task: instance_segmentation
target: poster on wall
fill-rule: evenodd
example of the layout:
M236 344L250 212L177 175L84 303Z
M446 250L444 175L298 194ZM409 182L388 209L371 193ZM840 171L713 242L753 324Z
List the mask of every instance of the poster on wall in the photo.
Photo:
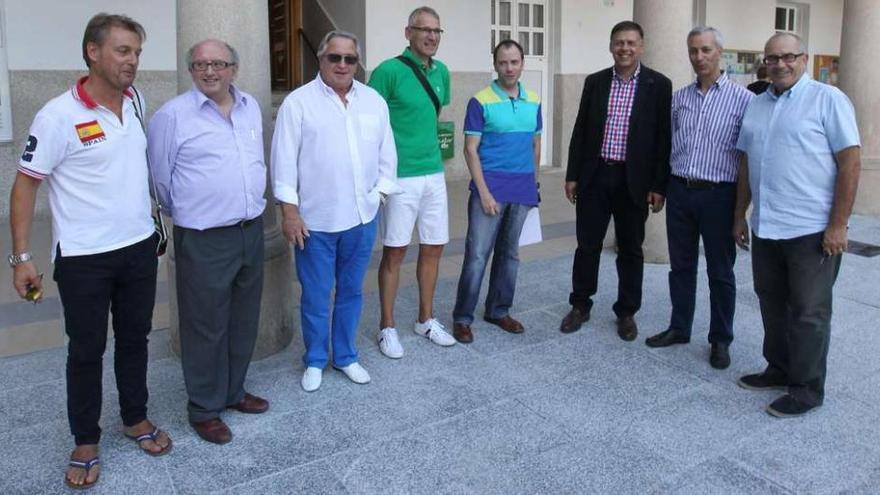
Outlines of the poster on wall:
M0 142L11 142L13 138L11 100L9 77L7 58L7 49L5 23L5 7L4 2L0 0Z
M745 86L756 80L757 67L762 59L762 53L757 51L726 49L722 51L722 69L725 71L729 78Z
M814 80L819 81L834 86L838 86L838 71L839 57L834 55L815 55L814 59L813 76Z

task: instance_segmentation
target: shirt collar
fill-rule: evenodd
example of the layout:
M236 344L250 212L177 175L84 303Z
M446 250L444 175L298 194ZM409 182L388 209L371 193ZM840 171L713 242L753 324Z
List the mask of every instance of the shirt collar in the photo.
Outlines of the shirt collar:
M493 90L497 95L503 99L511 98L507 91L502 88L496 79L492 81L491 86ZM524 100L527 98L527 94L520 81L517 81L518 90L518 94L517 99Z
M619 76L616 70L616 66L612 66L612 74L613 78L625 82L630 82L637 79L639 77L641 69L640 61L635 71L629 80L625 80Z
M199 108L200 108L207 102L212 101L193 84L192 90L193 96ZM233 96L234 106L240 103L247 105L247 99L234 85L230 85L230 91Z
M730 79L726 72L722 70L720 75L715 81L710 88L722 88L730 82ZM692 85L696 91L700 91L700 87L701 88L699 79L697 79Z
M785 96L791 97L796 95L800 90L800 89L808 84L811 79L810 75L805 71L798 81L790 88L782 93L781 95L777 95L775 91L772 82L765 92L769 94L775 100Z
M319 73L316 78L323 93L328 96L338 97L336 91L325 83ZM352 84L349 90L346 95L346 101L351 102L357 94L356 86L356 82L352 79Z
M427 65L417 56L413 53L410 47L406 47L403 52L402 55L414 61L418 66L427 71L435 70L436 64L433 63L433 58L429 58L429 61Z
M85 82L87 81L89 76L84 76L78 80L72 90L74 98L89 109L96 109L99 105L87 92L84 87ZM134 94L131 88L126 88L123 92L124 96L134 100Z

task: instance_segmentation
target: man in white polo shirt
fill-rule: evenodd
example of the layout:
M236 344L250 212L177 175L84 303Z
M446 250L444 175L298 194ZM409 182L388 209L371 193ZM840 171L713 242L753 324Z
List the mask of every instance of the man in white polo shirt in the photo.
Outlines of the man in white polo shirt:
M47 103L34 119L11 194L10 219L14 249L8 260L14 269L14 287L22 298L41 290L41 278L29 252L29 240L37 190L42 181L47 182L52 219L54 274L64 311L65 330L69 340L66 370L68 417L75 444L64 482L74 488L89 488L99 480L98 448L102 397L102 359L106 345L108 310L112 310L115 349L114 364L124 435L136 441L147 454L158 457L171 449L171 438L147 420L147 341L155 297L157 268L157 238L151 217L146 156L146 139L141 125L142 101L132 87L145 34L141 25L126 16L98 14L87 25L83 40L83 55L90 72L68 91Z

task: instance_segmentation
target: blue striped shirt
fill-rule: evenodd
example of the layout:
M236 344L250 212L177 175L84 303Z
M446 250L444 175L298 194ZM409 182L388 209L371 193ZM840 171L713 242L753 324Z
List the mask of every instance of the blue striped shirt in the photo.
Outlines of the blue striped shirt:
M706 94L702 94L698 81L674 92L672 103L672 130L671 171L673 175L685 178L716 182L735 182L740 152L735 148L746 108L754 95L745 88L730 80L723 72Z

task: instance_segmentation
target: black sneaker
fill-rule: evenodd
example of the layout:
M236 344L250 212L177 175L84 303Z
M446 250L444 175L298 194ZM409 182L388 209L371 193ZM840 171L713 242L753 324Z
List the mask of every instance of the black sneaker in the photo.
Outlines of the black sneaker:
M789 394L786 394L775 400L768 406L766 410L769 414L778 418L797 417L821 406L821 404L811 404L801 401Z
M787 389L788 384L785 380L781 379L777 376L768 375L765 371L761 373L753 374L742 376L737 382L738 385L743 388L749 390L770 390L774 389L783 390Z

